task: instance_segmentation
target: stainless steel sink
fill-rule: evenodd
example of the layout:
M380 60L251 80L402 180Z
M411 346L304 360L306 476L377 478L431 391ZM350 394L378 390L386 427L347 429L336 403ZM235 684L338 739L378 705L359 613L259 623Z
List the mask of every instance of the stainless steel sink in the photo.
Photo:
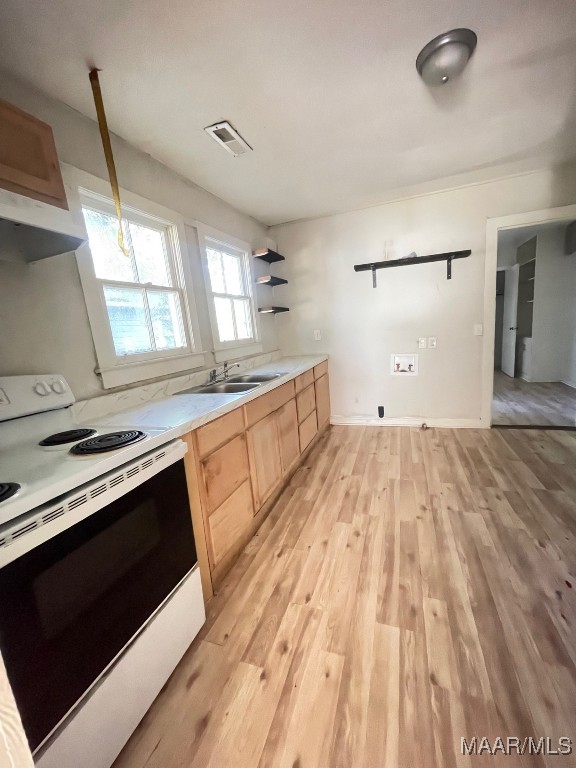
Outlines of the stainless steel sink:
M270 374L250 374L240 375L234 376L229 378L228 382L237 382L248 383L253 382L262 383L270 381L283 375L279 373L272 373Z
M244 383L227 381L229 382L222 382L200 386L176 393L177 394L243 394L259 386L259 383Z

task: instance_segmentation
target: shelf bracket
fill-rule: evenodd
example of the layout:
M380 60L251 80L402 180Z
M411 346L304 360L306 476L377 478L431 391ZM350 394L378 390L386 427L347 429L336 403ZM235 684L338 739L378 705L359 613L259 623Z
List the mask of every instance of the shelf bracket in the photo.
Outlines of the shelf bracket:
M371 269L372 275L372 287L375 288L377 287L377 280L376 269L374 265L373 264Z
M449 256L446 261L447 263L447 279L450 280L452 279L452 256Z

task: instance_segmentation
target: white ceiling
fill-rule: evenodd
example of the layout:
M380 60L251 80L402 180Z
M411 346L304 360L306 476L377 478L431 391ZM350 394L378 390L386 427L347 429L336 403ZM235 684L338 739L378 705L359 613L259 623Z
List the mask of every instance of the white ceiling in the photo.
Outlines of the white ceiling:
M0 7L0 65L89 116L95 116L86 65L99 65L110 128L128 141L260 221L271 224L375 204L415 185L505 165L525 170L576 155L576 2L572 0L320 0L109 0L2 0ZM421 47L435 35L460 25L472 28L478 35L478 48L462 78L442 88L428 90L415 71L415 59ZM203 132L205 125L227 118L255 150L234 159Z

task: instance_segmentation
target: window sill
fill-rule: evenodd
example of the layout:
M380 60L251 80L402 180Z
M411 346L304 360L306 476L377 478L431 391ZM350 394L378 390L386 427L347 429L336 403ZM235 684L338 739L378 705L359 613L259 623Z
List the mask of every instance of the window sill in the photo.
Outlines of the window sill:
M123 363L107 368L101 368L97 370L101 377L104 388L109 389L139 382L144 382L150 379L198 368L205 367L205 356L203 352L195 353L152 360L138 361Z
M216 363L233 360L258 354L263 352L262 344L255 342L246 345L216 350L214 353Z

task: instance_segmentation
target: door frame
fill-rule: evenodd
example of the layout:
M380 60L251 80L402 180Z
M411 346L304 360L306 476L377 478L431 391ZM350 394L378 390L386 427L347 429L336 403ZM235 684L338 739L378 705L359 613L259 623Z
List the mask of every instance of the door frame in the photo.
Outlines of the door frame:
M484 301L484 323L482 371L482 387L481 422L485 428L490 428L492 424L492 406L493 394L495 335L496 289L498 231L505 229L514 229L522 227L569 219L576 219L576 204L571 205L515 214L502 217L488 218L486 228L485 278Z

